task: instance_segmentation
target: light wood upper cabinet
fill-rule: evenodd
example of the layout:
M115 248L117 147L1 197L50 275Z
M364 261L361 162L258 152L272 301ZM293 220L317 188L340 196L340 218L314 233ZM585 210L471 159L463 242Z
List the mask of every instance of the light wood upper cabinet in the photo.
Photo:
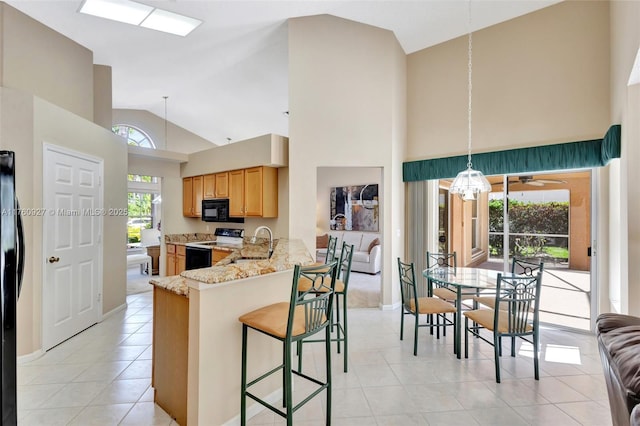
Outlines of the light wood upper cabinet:
M256 217L275 218L278 214L278 168L261 166L251 168L198 176L183 178L183 217L201 217L202 199L221 198L229 198L229 215L233 217Z
M225 198L229 197L229 172L223 172L221 173L215 173L215 198Z
M244 179L245 175L243 169L228 172L229 178L229 215L236 217L244 217Z
M183 178L183 216L192 217L201 217L201 207L203 196L203 176L195 176L193 177Z
M278 213L278 200L277 196L278 181L277 168L265 167L256 167L245 170L245 216L252 217L277 217Z
M191 217L193 214L193 177L183 178L183 216Z
M278 181L277 168L260 166L262 167L257 167L229 172L229 184L230 216L251 217L277 217L278 211Z
M203 199L209 199L216 198L215 184L216 182L216 174L208 174L203 176Z

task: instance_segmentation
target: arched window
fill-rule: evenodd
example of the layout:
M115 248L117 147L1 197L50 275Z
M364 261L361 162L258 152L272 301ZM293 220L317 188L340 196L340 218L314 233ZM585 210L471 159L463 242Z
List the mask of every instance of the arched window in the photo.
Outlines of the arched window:
M156 147L155 145L149 136L141 130L135 127L128 125L119 124L112 127L112 131L118 135L126 138L128 145L137 146L139 147L155 149Z

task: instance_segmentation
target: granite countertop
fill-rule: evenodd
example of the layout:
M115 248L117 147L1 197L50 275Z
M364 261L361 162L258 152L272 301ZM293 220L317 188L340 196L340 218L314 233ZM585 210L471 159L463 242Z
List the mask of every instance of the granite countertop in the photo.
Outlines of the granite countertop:
M205 233L185 233L181 234L166 234L164 237L165 243L171 243L175 244L182 243L182 244L191 242L206 241L211 241L216 239L215 234Z
M208 284L218 284L251 277L292 269L296 264L307 265L315 262L303 242L298 239L280 239L274 241L274 251L272 257L267 260L268 250L268 240L259 237L257 244L250 244L245 238L245 243L241 249L235 248L231 254L212 267L185 271L179 275L149 280L151 284L175 292L176 294L188 296L189 282L196 282ZM242 263L232 263L239 258L244 258ZM249 257L253 261L246 261Z

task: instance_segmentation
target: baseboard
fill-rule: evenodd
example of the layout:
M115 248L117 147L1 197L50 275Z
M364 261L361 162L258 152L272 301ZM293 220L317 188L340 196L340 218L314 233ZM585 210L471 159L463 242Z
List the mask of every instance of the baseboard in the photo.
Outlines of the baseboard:
M397 302L390 305L381 304L380 306L381 310L385 311L390 310L394 310L400 307L401 307L401 302Z
M102 317L101 321L103 321L107 319L112 316L118 312L122 311L122 310L126 309L127 305L126 302L109 311L103 314Z
M17 363L20 365L33 361L43 356L47 352L40 348L33 352L29 354L23 355L17 357ZM124 303L119 306L102 315L101 321L105 320L117 313L126 309L126 303Z
M247 408L247 420L248 420L262 412L263 411L268 409L257 402ZM270 404L274 404L283 398L283 390L284 389L280 388L273 392L263 399ZM238 414L223 424L223 426L233 426L240 425L241 416ZM252 401L249 398L248 401Z
M17 357L17 364L20 365L33 361L43 356L46 352L41 349L39 349L29 354L23 355Z

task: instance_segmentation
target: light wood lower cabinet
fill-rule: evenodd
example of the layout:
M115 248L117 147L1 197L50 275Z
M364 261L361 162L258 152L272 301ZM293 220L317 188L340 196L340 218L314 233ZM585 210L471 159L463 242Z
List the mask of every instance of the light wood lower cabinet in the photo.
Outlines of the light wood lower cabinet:
M166 262L166 275L169 276L178 275L186 269L186 246L182 245L172 244L168 243L166 246L167 259Z
M188 343L189 301L187 297L173 293L162 288L154 287L153 300L153 324L152 385L154 389L154 402L170 415L181 426L187 426Z
M214 265L221 260L225 258L229 255L232 254L228 251L222 250L212 249L212 266Z

